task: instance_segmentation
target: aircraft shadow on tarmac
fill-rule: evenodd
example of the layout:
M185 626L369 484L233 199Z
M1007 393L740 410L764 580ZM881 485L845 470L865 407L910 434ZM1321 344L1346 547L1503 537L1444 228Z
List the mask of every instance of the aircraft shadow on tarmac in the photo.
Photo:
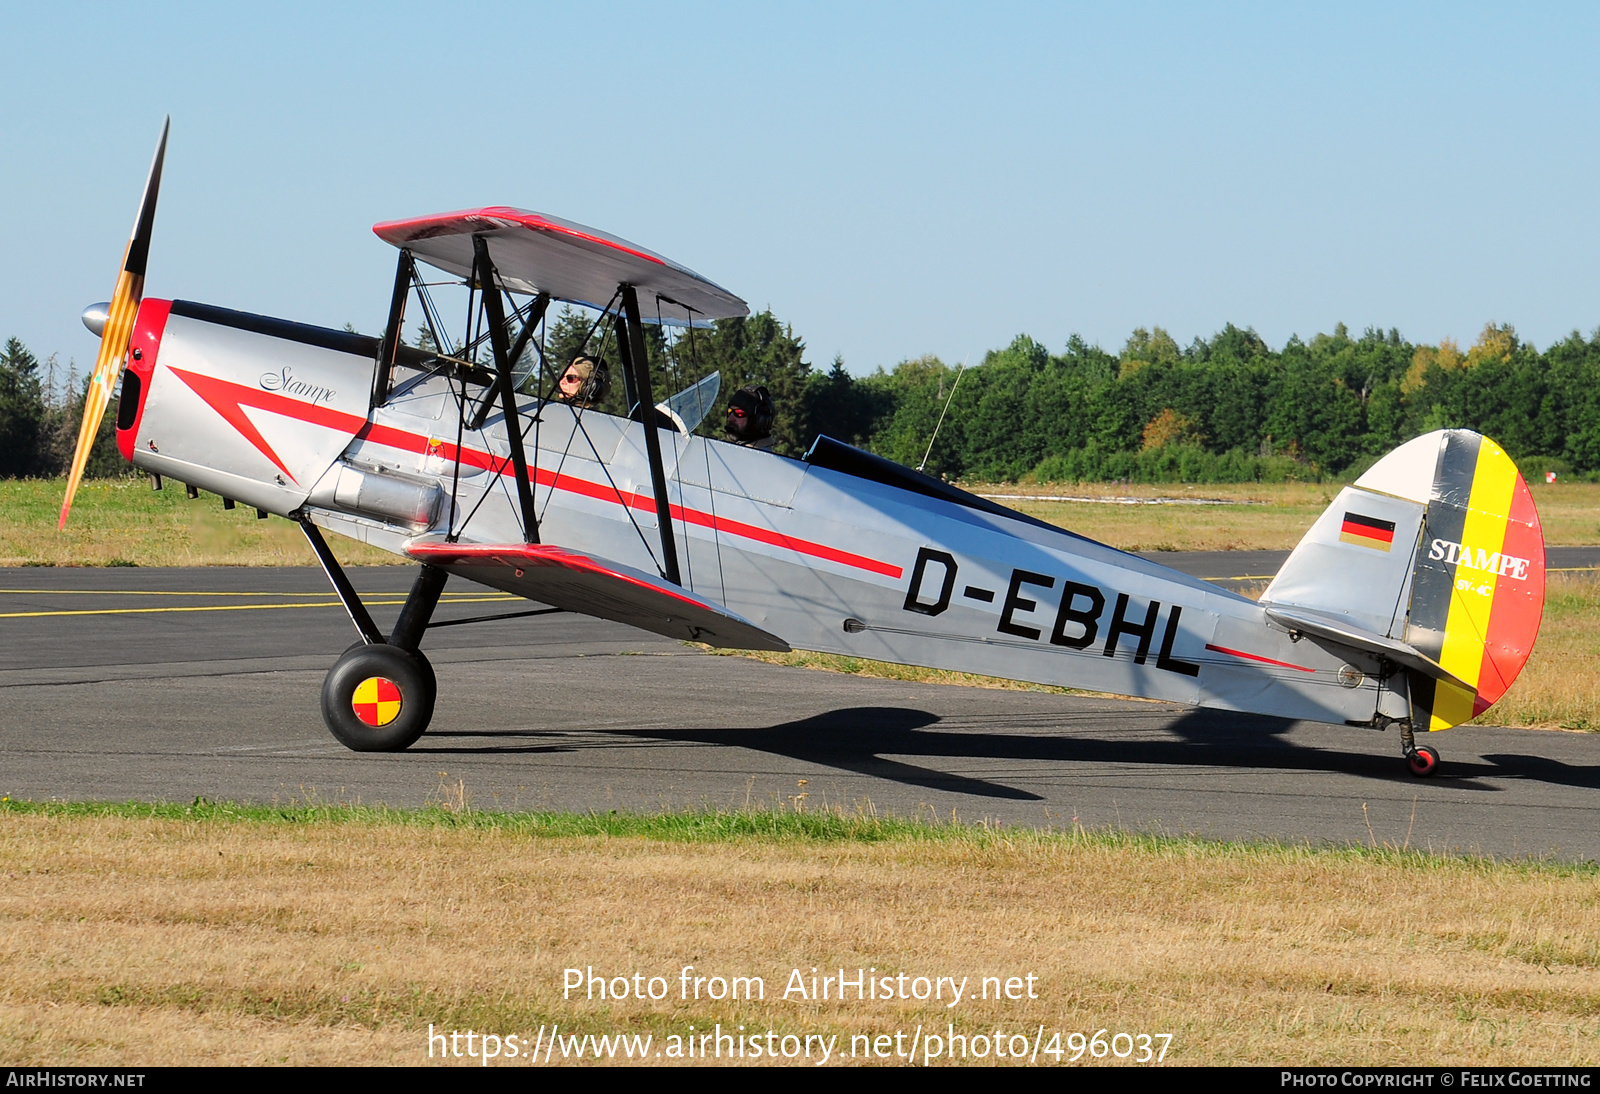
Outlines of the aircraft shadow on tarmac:
M1394 749L1377 747L1370 753L1327 750L1296 743L1283 736L1295 723L1286 719L1206 710L1189 711L1161 727L1167 739L1111 739L1073 735L1052 718L1055 731L996 733L964 729L930 730L942 721L938 715L915 708L854 706L772 726L668 730L604 730L584 741L562 732L524 730L479 734L467 732L429 733L418 747L432 753L549 753L612 747L614 738L738 747L918 787L975 796L1024 801L1043 799L1038 793L904 759L955 759L1263 769L1337 773L1390 782L1411 781ZM1434 782L1458 790L1497 791L1486 779L1514 778L1582 788L1600 788L1600 768L1575 766L1538 756L1497 755L1467 760L1446 760ZM482 740L487 736L496 743L439 746L440 738L461 737ZM527 737L545 738L549 743L527 744ZM1374 745L1397 740L1372 736Z
M1480 766L1495 765L1491 770L1501 777L1512 777L1555 785L1587 789L1600 789L1600 767L1571 765L1543 756L1516 754L1489 754L1481 758L1489 763Z

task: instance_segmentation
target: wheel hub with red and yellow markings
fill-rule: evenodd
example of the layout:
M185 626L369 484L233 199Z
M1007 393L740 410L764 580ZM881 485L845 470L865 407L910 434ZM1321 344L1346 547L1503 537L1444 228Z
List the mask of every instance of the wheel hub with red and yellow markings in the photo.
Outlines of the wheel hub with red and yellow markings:
M385 677L375 676L366 678L357 685L352 698L352 709L357 718L366 725L377 727L388 725L399 716L403 704L400 689L393 681Z

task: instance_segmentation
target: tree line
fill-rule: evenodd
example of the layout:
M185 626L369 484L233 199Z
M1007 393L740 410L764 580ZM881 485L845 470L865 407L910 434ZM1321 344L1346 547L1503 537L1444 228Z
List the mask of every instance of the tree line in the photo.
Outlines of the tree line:
M725 394L748 382L768 385L779 407L775 450L797 457L822 433L951 480L1184 482L1309 481L1355 475L1405 440L1440 427L1469 427L1497 439L1531 477L1546 471L1600 478L1600 333L1571 335L1541 352L1505 324L1489 324L1465 351L1449 338L1436 345L1412 344L1394 329L1352 334L1345 326L1273 349L1253 330L1229 324L1213 336L1181 346L1162 328L1136 329L1116 354L1073 336L1058 354L1024 334L964 370L927 355L857 378L836 358L828 369L814 369L793 329L765 312L668 341L657 331L649 349L657 390L675 390L717 368ZM563 361L580 346L570 339L551 343L551 358ZM701 429L714 435L721 425L714 416Z
M1314 480L1353 475L1408 438L1443 426L1472 428L1499 440L1530 478L1545 471L1600 479L1600 329L1587 338L1576 332L1542 351L1518 338L1511 325L1489 323L1471 346L1413 344L1392 329L1351 334L1345 326L1273 349L1251 329L1228 325L1211 337L1181 346L1162 328L1136 329L1116 354L1072 336L1059 354L1023 334L964 370L927 355L855 378L837 357L827 369L814 368L793 328L767 311L690 332L648 328L646 346L658 399L720 370L723 398L745 384L766 385L776 402L775 451L799 457L819 432L946 478L976 480L1215 482ZM0 477L62 474L71 453L83 401L76 372L37 359L14 337L0 356ZM581 351L605 357L615 380L605 409L621 411L622 385L613 334L584 313L564 308L550 323L543 345L548 367L529 381L532 391ZM101 426L89 474L126 474L111 435L112 413ZM721 407L697 431L720 436Z
M81 422L87 377L80 377L73 365L63 370L54 355L42 363L17 337L10 337L0 352L0 478L49 477L64 475L70 466ZM132 467L121 456L114 440L115 409L101 423L85 472L89 477L113 477L131 473Z
M887 457L913 464L923 456L943 401L950 409L928 459L928 470L954 478L1012 481L1029 475L1044 481L1118 480L1207 482L1304 480L1354 475L1406 439L1442 427L1467 427L1495 438L1521 465L1525 474L1600 472L1600 330L1587 338L1576 332L1540 353L1505 324L1489 324L1465 352L1448 338L1437 345L1410 344L1397 330L1368 329L1355 337L1345 327L1273 350L1252 330L1230 325L1183 348L1162 329L1136 329L1116 355L1074 337L1058 355L1024 335L985 356L950 397L956 371L933 357L907 362L848 385L833 379L854 411L855 439Z

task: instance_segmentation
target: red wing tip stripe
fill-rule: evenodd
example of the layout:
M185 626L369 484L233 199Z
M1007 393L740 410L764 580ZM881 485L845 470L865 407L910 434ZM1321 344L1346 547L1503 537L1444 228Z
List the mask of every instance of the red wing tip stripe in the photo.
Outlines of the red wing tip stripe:
M580 553L557 547L535 547L513 550L498 546L467 546L443 544L418 544L407 551L415 557L431 556L443 564L474 564L495 563L513 569L520 564L524 566L553 567L595 574L669 597L691 607L702 608L706 606L698 600L681 594L663 585L658 585L611 569Z
M622 252L659 266L671 266L664 258L639 246L595 229L536 213L505 206L493 206L476 209L375 224L372 229L379 237L396 246L409 242L448 235L464 235L487 227L491 229L514 225L530 230L561 234Z
M1219 652L1254 661L1292 669L1307 673L1315 673L1316 670L1254 654L1223 647L1208 643L1205 648L1211 651Z

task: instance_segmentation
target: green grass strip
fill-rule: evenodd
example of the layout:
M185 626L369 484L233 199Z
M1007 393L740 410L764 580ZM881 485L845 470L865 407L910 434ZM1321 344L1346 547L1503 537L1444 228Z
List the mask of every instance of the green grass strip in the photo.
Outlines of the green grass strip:
M190 803L35 802L0 797L0 815L145 820L199 824L275 826L382 826L486 831L530 838L580 838L633 839L692 844L755 841L781 846L850 843L934 844L1027 851L1080 849L1118 851L1169 858L1224 858L1238 860L1366 863L1423 870L1453 869L1504 876L1600 877L1600 863L1439 853L1383 845L1290 843L1274 840L1232 841L1195 836L1140 833L1111 828L1044 829L826 812L799 813L788 810L694 810L672 813L501 812L430 805L411 809L343 804L244 804L196 799Z

